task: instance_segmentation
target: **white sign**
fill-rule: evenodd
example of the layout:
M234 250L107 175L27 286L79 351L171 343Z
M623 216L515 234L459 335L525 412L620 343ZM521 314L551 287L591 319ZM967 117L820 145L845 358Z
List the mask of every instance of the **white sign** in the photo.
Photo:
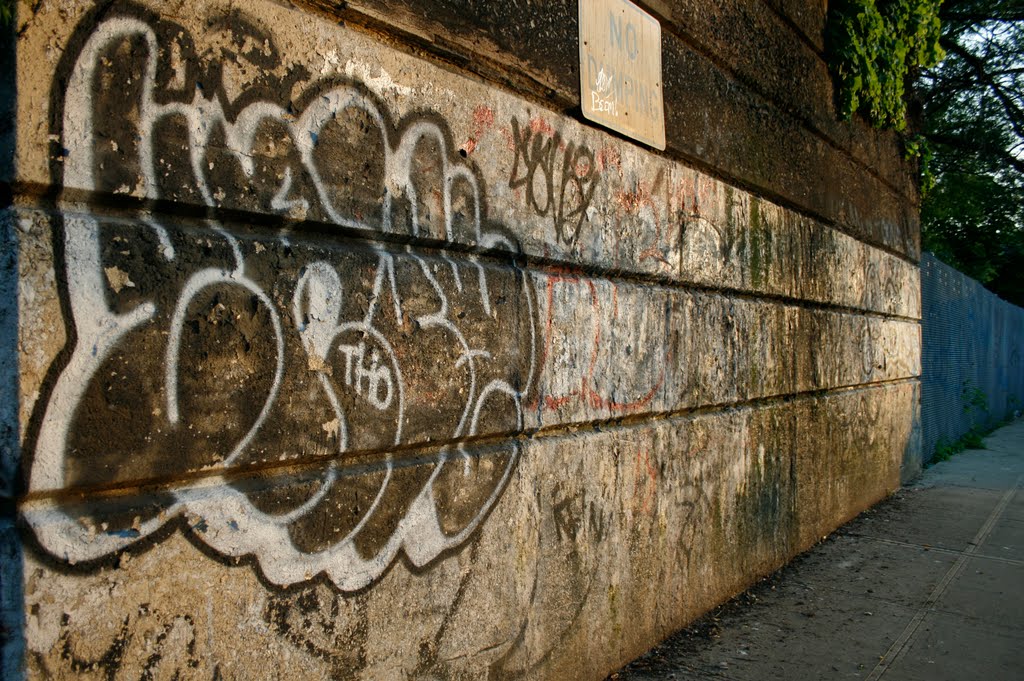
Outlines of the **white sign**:
M665 149L665 131L663 98L660 24L656 19L627 0L579 0L579 38L582 110L588 119L661 150Z

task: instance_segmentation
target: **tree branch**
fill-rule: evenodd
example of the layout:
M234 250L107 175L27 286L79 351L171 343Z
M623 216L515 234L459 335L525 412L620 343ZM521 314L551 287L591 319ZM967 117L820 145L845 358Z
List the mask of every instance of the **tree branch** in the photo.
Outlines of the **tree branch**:
M983 150L987 153L997 157L1018 172L1024 174L1024 161L1007 152L1004 148L991 145L982 144L976 139L967 139L953 135L938 133L929 133L925 135L928 140L936 144L974 153Z
M955 41L942 40L942 46L949 52L960 56L999 101L1005 110L1010 124L1017 136L1024 138L1024 112L1003 89L1002 85L985 70L985 62L980 58Z

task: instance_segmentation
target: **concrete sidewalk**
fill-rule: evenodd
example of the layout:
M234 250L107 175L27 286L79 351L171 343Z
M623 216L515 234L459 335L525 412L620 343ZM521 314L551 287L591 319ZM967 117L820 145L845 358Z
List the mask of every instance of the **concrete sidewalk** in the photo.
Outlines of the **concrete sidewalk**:
M968 451L927 469L922 476L885 502L868 511L774 575L677 634L610 678L623 681L654 679L727 679L736 681L858 679L905 681L1015 681L1024 678L1024 491L1024 420L1019 420L986 438L986 450Z

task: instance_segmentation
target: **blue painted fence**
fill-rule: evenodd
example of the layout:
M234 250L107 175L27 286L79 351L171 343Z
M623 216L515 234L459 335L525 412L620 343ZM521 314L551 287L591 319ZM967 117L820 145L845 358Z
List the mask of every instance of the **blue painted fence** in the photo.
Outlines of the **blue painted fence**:
M1021 363L1022 344L1024 340L1024 309L1008 303L984 288L981 284L925 253L921 262L922 318L922 361L921 394L922 455L925 463L933 457L937 446L954 442L974 428L986 429L1024 409L1024 370Z

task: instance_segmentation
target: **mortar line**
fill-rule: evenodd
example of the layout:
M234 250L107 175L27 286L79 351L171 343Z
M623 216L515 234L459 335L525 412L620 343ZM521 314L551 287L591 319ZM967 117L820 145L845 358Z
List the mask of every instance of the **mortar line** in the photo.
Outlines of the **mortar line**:
M800 109L799 105L791 106L776 99L775 94L768 91L726 58L716 53L713 47L706 45L687 29L672 22L662 26L670 34L691 50L695 54L704 59L726 79L743 87L751 94L775 110L780 117L786 117L796 122L809 136L818 140L834 151L857 169L876 180L882 188L889 191L895 198L913 202L913 197L908 195L881 171L859 157L850 149L845 148L828 132L824 130L813 120L812 115ZM812 47L815 58L824 64L824 56Z
M456 75L505 92L512 96L534 104L573 121L588 129L597 130L619 141L639 146L635 140L610 129L596 126L582 115L578 98L561 92L558 83L545 83L532 74L515 72L506 62L496 61L469 47L468 54L457 54L443 48L448 44L465 51L467 47L445 41L441 43L440 36L419 34L404 27L373 16L358 8L346 7L328 8L312 0L300 0L300 5L331 21L341 21L346 27L370 36L396 50L429 62L438 67L454 71ZM771 187L759 184L711 163L678 147L669 147L665 152L642 146L648 153L689 167L734 187L773 202L795 214L813 219L836 231L869 245L912 265L919 265L921 250L915 255L862 234L857 235L853 224L844 224L786 196ZM732 67L722 70L709 53L693 44L689 47L697 54L706 59L727 78L746 88L783 114L794 119L813 136L833 147L899 197L909 198L878 170L843 147L801 117L795 115L772 98L761 93L757 84L750 85L732 73ZM539 89L536 93L515 84L510 75L522 76ZM481 61L491 64L492 70L507 77L497 79L494 73L485 73L472 65ZM12 187L19 192L25 192L27 186L16 182ZM49 183L36 193L44 196L50 188ZM668 31L686 45L690 42L672 31Z
M76 197L75 203L108 211L99 215L112 220L134 223L135 218L123 212L142 212L168 216L185 224L185 228L203 229L202 221L213 216L256 239L262 230L289 229L289 235L297 239L327 238L329 246L343 246L346 241L369 246L380 245L393 247L410 246L428 254L439 252L467 254L484 258L503 266L510 266L550 276L584 277L606 281L614 285L623 284L646 287L657 286L670 291L713 294L754 303L774 303L805 310L834 312L918 324L921 318L897 313L867 309L840 303L803 298L792 295L686 281L677 274L662 275L632 271L601 265L585 265L527 253L478 248L465 244L412 237L408 235L362 230L326 223L304 221L294 222L260 213L217 209L205 212L187 209L180 211L161 211L146 203L119 199L108 202L106 194L94 194L90 197ZM24 207L54 217L85 214L82 205ZM279 238L277 234L267 234L266 239ZM871 248L878 248L864 242L859 242Z
M826 60L826 53L814 43L811 37L807 34L803 28L796 24L796 22L776 6L766 0L762 0L762 4L782 22L788 26L809 49L817 55L819 59Z
M912 201L914 197L908 196L898 182L842 144L813 120L813 116L781 101L730 61L695 36L673 18L654 11L660 18L663 31L675 38L697 56L705 60L726 79L743 87L782 116L793 120L812 137L822 142L882 185L898 198ZM672 145L670 139L668 148L662 152L645 146L650 152L668 159L702 167L709 174L734 186L772 199L790 209L826 222L830 226L855 238L848 226L842 226L839 222L819 215L812 209L800 206L771 188L743 178ZM580 102L573 92L559 92L559 84L545 84L529 73L531 81L556 94L535 102L551 111L556 98L563 108L557 113L588 128L600 130L627 143L637 145L636 139L597 125L580 114ZM459 49L468 50L471 55L461 67L460 73L472 73L486 85L503 89L513 96L534 100L535 96L471 67L474 58L483 56L471 47L459 45ZM764 3L773 16L807 46L817 60L824 62L826 56L794 21L769 4ZM405 35L410 33L400 26L386 22L375 31L389 36L396 32ZM436 39L423 48L427 55L444 63L451 61L430 46L438 44ZM884 244L873 244L907 261L913 260L910 256ZM509 73L510 65L505 62L490 60L500 73ZM379 22L358 8L349 8L357 16Z
M480 449L494 448L513 440L521 444L540 442L583 433L634 429L646 426L655 426L705 415L748 409L764 408L789 402L798 402L863 390L874 390L916 382L916 378L904 378L884 382L752 399L747 401L686 408L672 411L651 412L612 419L569 422L511 433L498 433L453 439L443 442L416 442L388 449L347 452L343 456L333 455L310 456L297 460L261 462L237 466L189 471L172 475L121 480L111 483L44 490L21 495L16 505L54 505L64 501L81 502L87 495L108 498L127 496L141 492L170 490L208 485L214 480L228 484L272 474L296 476L320 470L329 465L338 465L346 471L370 470L386 465L389 461L384 454L391 455L391 464L401 467L431 463L441 450L465 444Z
M973 539L969 542L968 546L935 587L923 606L919 610L897 639L880 659L865 681L877 681L897 662L901 659L909 648L926 616L935 611L937 603L953 582L957 579L969 560L988 536L1021 485L1024 476L1018 476L1014 485L1003 496Z
M302 4L335 21L343 17L347 26L388 38L392 47L420 58L428 57L436 65L453 66L462 77L469 73L489 87L496 87L515 97L530 100L550 110L553 104L560 104L562 109L553 112L591 128L596 126L581 115L579 99L573 93L562 90L562 83L544 83L532 73L517 71L507 63L484 55L474 48L437 35L430 36L417 33L404 26L374 16L361 7L343 7L340 13L307 1ZM781 116L793 120L812 137L822 142L900 199L912 200L896 182L842 145L813 121L809 114L786 105L709 46L705 44L675 20L655 12L664 19L660 22L664 34L672 36L698 57L706 61L726 79L741 86L772 108ZM503 75L514 74L547 91L548 97L544 98L473 66L478 61ZM798 38L820 62L824 56L792 21L782 20L777 10L769 7L769 14ZM671 159L687 158L686 154L669 144L669 148L659 154ZM636 140L616 134L620 139L636 145ZM765 187L759 191L771 191ZM615 131L599 128L610 133Z
M812 208L798 203L774 189L730 172L682 149L671 147L664 152L641 145L647 153L697 171L737 189L771 202L796 215L814 220L829 228L895 257L911 265L918 265L921 257L920 248L916 256L868 235L856 233L857 225L843 223ZM510 89L504 84L461 66L457 72L462 75L471 74L486 85L504 90L513 96L529 100L554 114L570 119L590 130L597 130L622 142L637 145L635 140L610 129L597 127L579 113L579 103L566 100L562 109L553 109L551 99L538 99L519 89ZM781 108L770 99L753 90L752 92L787 116L795 118L809 133L835 149L880 182L896 196L906 198L901 191L885 180L874 170L814 127L809 127L806 122ZM51 183L34 190L31 183L13 183L12 187L16 193L45 197L52 188ZM425 48L427 54L448 64L441 56ZM725 76L745 87L745 83L734 78L723 72ZM359 23L346 23L353 28L360 28ZM409 46L400 40L397 45ZM542 85L546 89L551 90L550 86ZM424 55L415 53L420 59Z

